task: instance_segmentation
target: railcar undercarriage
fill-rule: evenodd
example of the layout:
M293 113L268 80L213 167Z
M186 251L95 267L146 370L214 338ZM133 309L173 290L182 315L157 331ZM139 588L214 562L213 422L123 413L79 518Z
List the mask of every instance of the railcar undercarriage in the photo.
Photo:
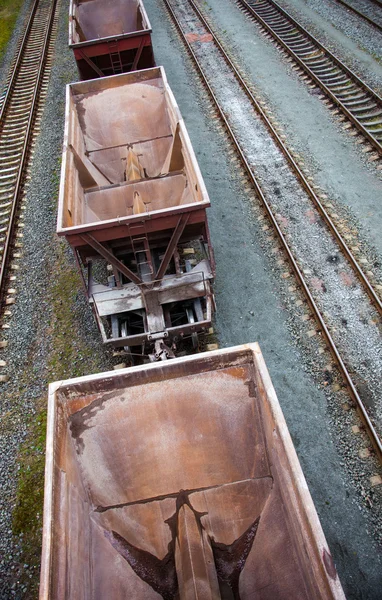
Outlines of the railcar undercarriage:
M211 326L214 301L211 286L213 275L209 258L208 245L202 240L193 240L193 244L177 246L164 276L161 280L155 279L166 249L161 247L151 249L147 241L147 250L114 251L114 256L141 279L141 283L132 282L114 266L100 257L90 257L82 261L78 255L78 262L82 262L81 268L88 297L93 309L98 326L105 344L123 348L128 355L147 357L151 360L162 360L173 357L180 352L186 341L188 347L198 351L199 343L199 334L206 332Z

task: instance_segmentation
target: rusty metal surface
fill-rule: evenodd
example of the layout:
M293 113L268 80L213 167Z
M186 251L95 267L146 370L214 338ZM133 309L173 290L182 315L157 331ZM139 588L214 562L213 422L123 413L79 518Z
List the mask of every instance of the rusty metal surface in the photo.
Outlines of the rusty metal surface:
M113 2L106 2L103 0L72 0L70 8L71 25L70 28L70 44L75 44L80 42L97 40L101 38L107 38L140 31L151 29L151 28L142 4L139 0L113 0Z
M182 212L186 209L192 211L209 206L209 200L184 123L162 68L155 68L144 71L70 85L67 89L67 108L58 220L58 234L75 235L78 230L90 229L101 224L106 228L124 222ZM144 176L128 180L127 158L133 152Z
M141 0L115 0L109 3L102 0L71 0L69 14L69 45L73 50L81 79L90 79L126 72L153 67L155 63L151 40L151 26Z
M343 598L343 593L283 417L258 346L254 344L112 373L101 374L54 384L50 388L47 445L42 567L40 600L64 598L205 599L229 598L290 599Z
M210 202L184 123L162 68L156 68L70 85L67 89L67 108L58 215L58 234L64 235L75 251L79 268L104 342L127 348L140 346L139 354L151 354L155 334L166 338L173 351L181 346L186 336L193 336L193 347L197 345L197 334L211 327L212 291L208 281L214 278L214 260L208 230L206 210ZM184 253L186 247L195 256L187 257ZM199 275L197 281L190 278L191 272ZM114 273L106 278L107 268ZM82 269L88 270L87 282ZM165 281L165 295L160 284Z

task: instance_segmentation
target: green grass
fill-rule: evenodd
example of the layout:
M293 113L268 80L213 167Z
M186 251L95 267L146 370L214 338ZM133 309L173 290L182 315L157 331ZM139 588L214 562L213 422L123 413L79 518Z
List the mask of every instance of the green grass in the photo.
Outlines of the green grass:
M8 42L13 30L19 12L24 0L0 0L0 61L3 56Z
M39 582L39 567L41 551L41 532L43 516L44 482L46 431L46 398L42 398L36 403L37 415L30 419L27 439L21 446L19 453L19 471L16 504L13 514L12 525L13 533L17 535L23 534L22 554L19 559L23 564L28 564L28 571L19 575L20 582L25 584L28 590L24 598L37 599Z
M13 530L15 534L25 533L35 528L35 522L41 520L42 514L44 467L45 460L46 422L46 418L45 399L38 401L39 415L31 420L29 426L28 439L21 447L19 456L20 460L19 486L16 507L13 517Z
M29 419L27 438L20 448L18 458L19 469L15 508L13 512L12 527L14 535L23 535L22 552L19 562L29 564L28 572L22 572L19 577L20 582L27 585L28 590L24 598L28 600L37 599L39 580L38 576L41 551L41 534L43 511L47 402L47 395L36 401L36 414ZM56 244L52 270L54 276L47 292L52 308L52 316L46 333L51 341L51 348L44 378L48 382L96 372L100 369L97 358L81 337L74 305L77 294L81 292L81 282L78 272L69 261L65 242L57 240ZM31 380L35 377L32 357L20 375L20 394L26 393Z
M81 333L75 312L74 305L77 294L83 293L80 276L75 267L68 264L66 242L60 242L55 270L55 280L50 294L54 315L51 325L52 350L48 366L49 380L54 381L83 375L95 371L99 368L95 361L90 350L82 340Z
M80 277L73 265L69 263L66 243L56 239L53 248L52 261L48 268L53 275L49 279L51 283L46 291L46 295L50 300L52 312L48 327L43 333L51 339L49 357L44 376L47 388L48 382L83 374L97 368L92 362L91 354L78 335L74 304L78 293L81 289ZM28 420L28 435L19 452L19 471L16 504L13 514L12 528L15 535L23 534L23 562L38 566L41 550L41 532L43 508L47 402L47 395L36 401L36 413ZM27 393L30 382L36 376L33 363L33 347L30 353L31 358L25 365L19 376L19 395ZM59 164L52 175L52 181L58 193L59 177ZM38 334L35 343L37 348L39 344Z

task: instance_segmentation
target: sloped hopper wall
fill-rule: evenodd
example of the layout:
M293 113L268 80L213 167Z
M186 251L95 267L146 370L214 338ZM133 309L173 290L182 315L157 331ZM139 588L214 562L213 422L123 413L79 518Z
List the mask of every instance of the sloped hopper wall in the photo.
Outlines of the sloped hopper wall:
M76 84L69 85L67 99L66 143L64 151L60 208L62 225L66 227L116 219L193 204L207 199L205 190L190 142L176 103L163 78L161 69L155 69Z
M121 373L62 386L51 396L49 414L47 487L44 521L44 546L41 598L157 599L196 598L287 599L342 598L342 592L288 435L258 345L205 354L203 358L178 359L162 365L129 369ZM53 498L53 509L49 510L49 498Z
M142 21L138 9L138 4L137 0L114 0L110 1L100 0L79 0L79 2L75 2L76 14L78 21L86 40L90 40L137 31L142 29Z

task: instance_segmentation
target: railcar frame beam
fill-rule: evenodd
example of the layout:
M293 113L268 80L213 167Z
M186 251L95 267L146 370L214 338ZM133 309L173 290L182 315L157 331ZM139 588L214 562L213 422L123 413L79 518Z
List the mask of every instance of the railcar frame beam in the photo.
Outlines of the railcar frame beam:
M156 279L158 280L162 279L165 273L172 256L173 256L176 246L180 238L189 219L189 213L183 213L179 219L166 250L165 254L160 265L156 275Z
M90 58L80 49L79 52L81 56L81 58L85 60L90 67L97 73L99 77L104 77L104 74Z
M134 71L137 69L137 66L141 56L143 49L145 40L142 38L139 46L137 50L131 70Z
M81 236L84 242L91 246L94 250L104 258L121 273L134 283L140 285L143 283L141 279L118 259L114 255L114 254L103 245L90 234L83 233Z

